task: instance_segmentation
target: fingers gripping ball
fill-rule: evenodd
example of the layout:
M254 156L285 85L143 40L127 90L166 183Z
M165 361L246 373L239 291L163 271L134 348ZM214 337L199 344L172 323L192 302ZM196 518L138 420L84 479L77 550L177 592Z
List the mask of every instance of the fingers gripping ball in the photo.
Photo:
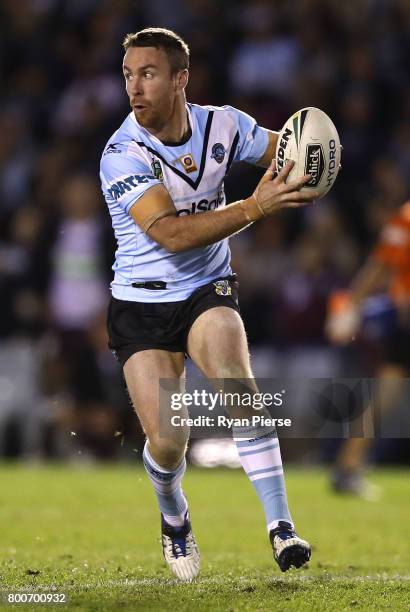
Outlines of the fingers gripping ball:
M341 147L338 133L331 119L320 109L312 107L308 107L298 111L288 119L279 134L276 151L277 170L280 171L288 161L293 160L295 164L287 180L293 180L309 173L312 178L303 188L301 192L314 190L318 193L320 198L327 194L333 185L339 172L341 156Z

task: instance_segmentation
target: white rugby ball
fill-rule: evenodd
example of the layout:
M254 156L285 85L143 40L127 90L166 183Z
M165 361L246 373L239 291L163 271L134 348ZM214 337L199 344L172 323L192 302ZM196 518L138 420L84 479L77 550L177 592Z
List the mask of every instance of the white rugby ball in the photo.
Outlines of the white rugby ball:
M302 191L314 190L318 192L320 198L326 195L335 182L339 170L341 155L341 148L339 136L335 126L326 113L316 107L308 107L300 110L290 117L285 124L279 134L276 150L276 159L277 171L279 172L289 160L293 160L295 164L287 180L292 180L307 174L312 176L311 180L303 187Z

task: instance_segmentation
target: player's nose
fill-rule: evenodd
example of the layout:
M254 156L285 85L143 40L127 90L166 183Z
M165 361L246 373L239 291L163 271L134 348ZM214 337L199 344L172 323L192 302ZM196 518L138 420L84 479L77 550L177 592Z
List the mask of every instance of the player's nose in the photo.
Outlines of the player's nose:
M135 78L130 82L129 87L129 91L132 96L142 95L143 93L142 83L140 79L136 78Z

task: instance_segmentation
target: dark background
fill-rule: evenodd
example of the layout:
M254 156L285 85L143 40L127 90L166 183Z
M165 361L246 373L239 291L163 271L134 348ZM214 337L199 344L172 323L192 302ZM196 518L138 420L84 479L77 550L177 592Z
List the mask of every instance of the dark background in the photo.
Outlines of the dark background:
M188 100L200 104L231 104L249 113L267 128L279 130L291 114L303 106L318 106L336 123L343 145L342 172L329 195L308 209L284 212L260 223L231 240L233 265L241 284L241 303L257 376L303 379L348 376L373 376L381 359L385 326L382 316L358 342L343 351L329 346L324 334L326 303L331 290L346 286L371 249L383 224L409 195L410 145L410 109L409 62L410 3L405 0L311 0L263 1L155 0L136 2L129 0L3 0L0 7L0 292L0 455L4 457L105 458L128 456L141 440L117 365L106 346L105 314L115 248L109 215L100 192L98 173L102 148L129 111L121 73L122 43L125 34L152 25L172 28L185 38L192 52ZM228 202L250 195L261 171L245 164L233 167L226 185ZM377 459L405 460L404 444L381 441Z

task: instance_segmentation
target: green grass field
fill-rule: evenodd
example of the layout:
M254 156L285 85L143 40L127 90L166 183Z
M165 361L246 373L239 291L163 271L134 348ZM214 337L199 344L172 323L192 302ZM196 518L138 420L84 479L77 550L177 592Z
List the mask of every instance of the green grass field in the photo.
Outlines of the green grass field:
M54 609L87 610L312 610L410 610L410 479L407 471L379 471L372 480L383 488L383 496L379 503L340 498L328 492L325 472L288 469L287 480L291 507L299 532L313 544L313 557L309 568L282 574L273 561L265 532L263 514L252 488L241 471L189 469L184 487L189 497L194 529L202 554L202 574L195 584L181 585L172 580L163 562L159 542L159 518L153 493L142 469L121 465L106 468L28 467L2 465L0 469L1 483L0 520L1 528L0 549L2 606L8 607L7 594L11 592L67 593L67 605L14 604L15 609L49 610Z

